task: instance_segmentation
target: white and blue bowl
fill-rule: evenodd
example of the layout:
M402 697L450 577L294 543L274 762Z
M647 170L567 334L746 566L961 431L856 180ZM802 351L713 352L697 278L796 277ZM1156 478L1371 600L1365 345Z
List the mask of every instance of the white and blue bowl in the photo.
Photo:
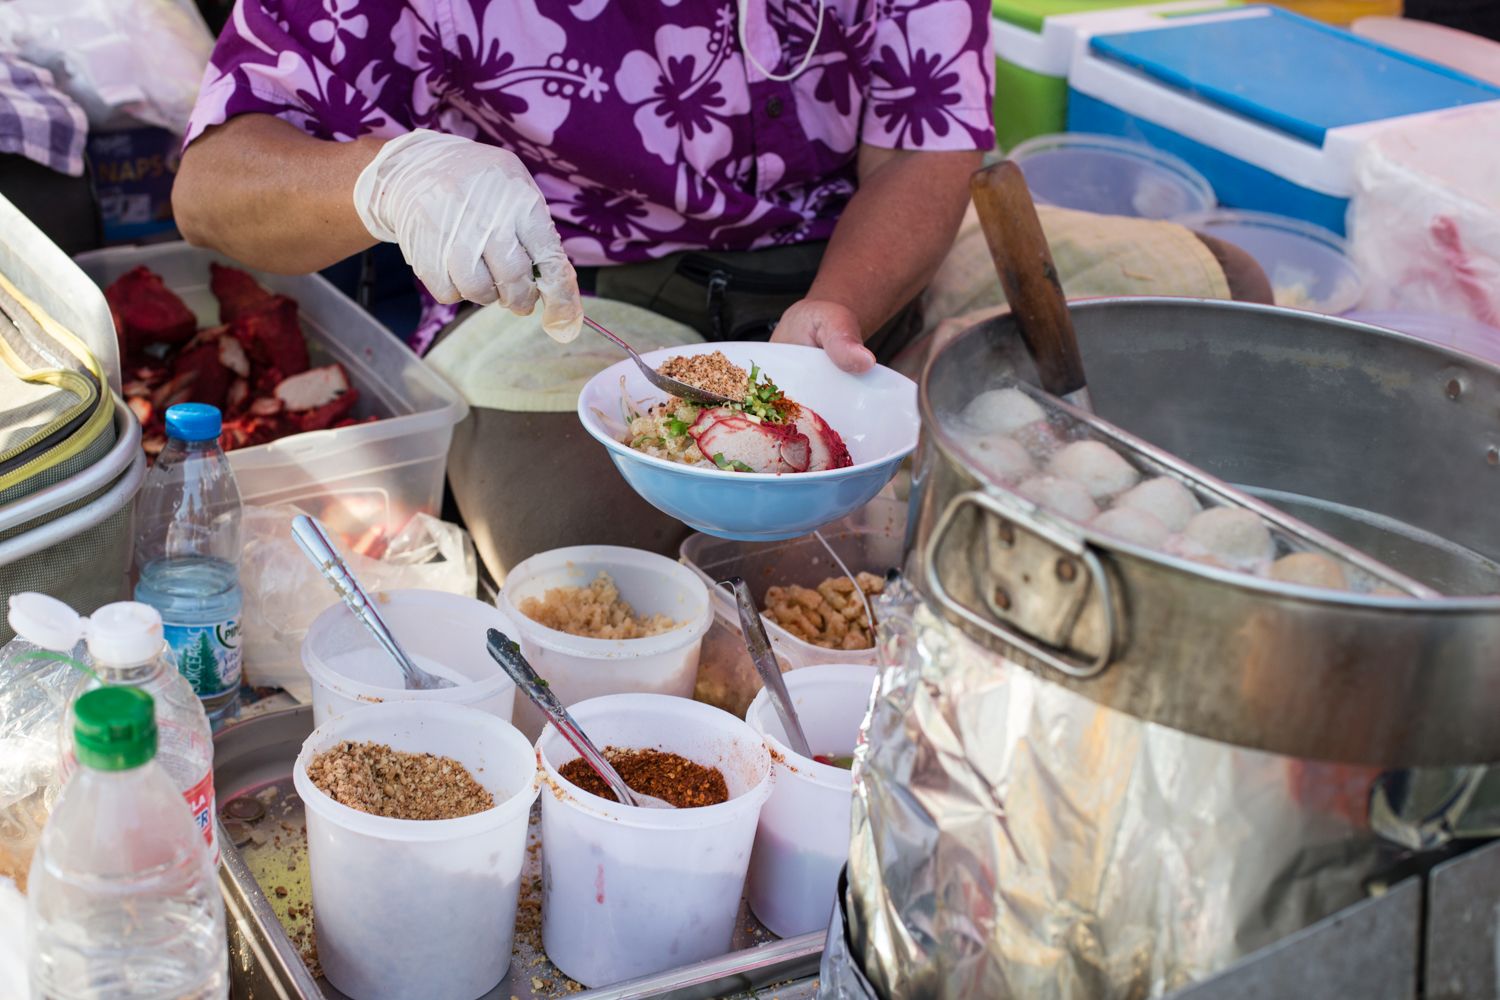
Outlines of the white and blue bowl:
M666 398L628 359L603 370L586 384L579 397L578 414L586 430L606 447L623 477L640 496L663 512L704 533L735 540L762 541L796 538L850 513L867 503L892 479L904 459L916 447L919 427L916 386L910 379L881 366L858 376L841 371L818 348L762 342L727 342L668 348L642 355L646 363L655 369L672 356L719 352L748 371L756 364L792 399L813 409L844 439L854 464L844 469L786 474L743 473L683 465L637 452L626 444L626 399L640 412Z

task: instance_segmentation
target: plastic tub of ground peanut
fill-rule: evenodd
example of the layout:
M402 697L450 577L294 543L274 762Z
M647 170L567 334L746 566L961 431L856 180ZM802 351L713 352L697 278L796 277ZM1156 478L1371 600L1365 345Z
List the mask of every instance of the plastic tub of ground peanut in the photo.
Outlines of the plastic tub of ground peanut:
M509 571L497 602L501 610L520 625L517 639L525 656L565 706L594 697L618 693L657 693L685 697L693 695L703 637L713 619L707 586L691 571L671 559L642 550L613 546L576 546L533 555ZM520 698L515 709L516 725L532 740L540 734L545 721L528 699Z
M715 802L668 810L626 806L588 790L606 791L571 763L579 756L549 724L537 745L546 784L542 797L543 887L543 943L548 956L561 971L588 988L599 987L712 958L730 950L759 814L771 790L769 753L761 737L744 722L720 710L682 698L647 694L622 694L586 700L569 709L579 724L616 764L629 785L648 794L684 803Z
M486 712L463 706L405 701L378 704L330 719L308 736L293 768L294 785L304 802L318 956L326 977L340 992L358 1000L472 1000L494 988L508 972L529 814L539 788L534 750L512 725Z

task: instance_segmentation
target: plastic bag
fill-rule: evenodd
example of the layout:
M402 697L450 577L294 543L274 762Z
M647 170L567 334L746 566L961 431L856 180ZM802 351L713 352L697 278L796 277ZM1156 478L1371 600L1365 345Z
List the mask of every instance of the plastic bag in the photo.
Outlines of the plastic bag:
M246 506L242 515L244 546L241 570L243 601L240 633L243 638L244 676L252 686L281 688L303 703L309 702L312 688L301 662L301 644L313 620L339 599L291 537L290 520L302 511L292 506L260 507ZM393 538L378 561L340 547L347 566L366 590L425 589L474 596L477 586L477 562L472 541L461 527L419 513Z
M183 134L215 42L193 0L0 0L0 48L16 52L24 59L52 71L60 87L83 106L92 129L109 131L144 124Z
M58 731L70 701L86 677L74 664L34 655L46 652L18 637L0 649L0 878L11 878L24 890L34 848L63 783L58 750ZM69 655L87 664L87 653L81 641Z

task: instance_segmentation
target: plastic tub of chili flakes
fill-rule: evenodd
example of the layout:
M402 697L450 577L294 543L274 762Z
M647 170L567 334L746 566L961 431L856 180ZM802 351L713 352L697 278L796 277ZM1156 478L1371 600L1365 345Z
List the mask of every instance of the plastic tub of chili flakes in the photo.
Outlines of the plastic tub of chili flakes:
M764 612L770 588L794 585L810 589L844 574L815 534L773 543L740 542L695 533L681 545L680 559L710 586L715 619L704 637L694 698L742 717L762 686L745 646L736 605L728 590L713 584L737 576L746 580L758 605ZM901 564L907 513L907 504L882 497L820 531L851 572L881 577ZM784 672L815 664L877 665L879 659L873 647L846 649L807 642L778 624L773 614L762 614L766 630Z
M414 513L439 514L447 457L454 428L469 412L460 395L369 313L319 275L278 275L244 268L228 258L178 241L153 245L111 248L79 255L75 262L102 289L138 265L155 272L195 315L200 329L219 324L219 304L210 289L210 262L242 269L270 292L294 299L313 366L340 363L360 397L352 416L380 418L369 423L290 435L266 444L234 449L228 453L244 503L264 506L291 502L314 514L353 545L378 556L379 541L399 531Z
M592 989L725 955L731 947L760 812L771 792L771 757L762 736L740 718L684 698L655 694L613 694L576 703L569 711L598 747L665 752L720 772L728 799L707 805L665 809L627 806L593 794L561 775L578 754L549 722L536 746L547 787L541 797L543 943L547 955L564 974Z

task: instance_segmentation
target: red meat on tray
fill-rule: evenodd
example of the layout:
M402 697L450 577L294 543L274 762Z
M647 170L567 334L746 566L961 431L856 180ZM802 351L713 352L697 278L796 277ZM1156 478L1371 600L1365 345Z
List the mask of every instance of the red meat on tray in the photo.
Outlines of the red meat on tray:
M360 396L340 364L312 368L295 300L268 292L245 271L211 263L211 289L218 300L222 325L198 330L192 314L156 275L142 266L129 272L105 290L128 358L124 395L145 430L144 449L154 457L164 444L164 409L179 402L202 402L218 406L224 413L222 443L226 450L264 444L292 434L350 426L377 418L352 415Z
M226 324L269 303L273 296L250 275L244 271L212 262L210 266L210 289L219 303L221 323Z
M115 319L124 357L135 357L154 344L180 344L192 339L197 330L196 318L179 297L169 290L158 275L141 265L124 274L106 289L105 296Z
M253 309L238 316L230 325L231 332L238 339L256 368L273 370L280 375L268 385L260 385L264 389L272 387L283 378L299 374L309 369L309 358L305 340L298 319L296 302L284 296L275 296Z

